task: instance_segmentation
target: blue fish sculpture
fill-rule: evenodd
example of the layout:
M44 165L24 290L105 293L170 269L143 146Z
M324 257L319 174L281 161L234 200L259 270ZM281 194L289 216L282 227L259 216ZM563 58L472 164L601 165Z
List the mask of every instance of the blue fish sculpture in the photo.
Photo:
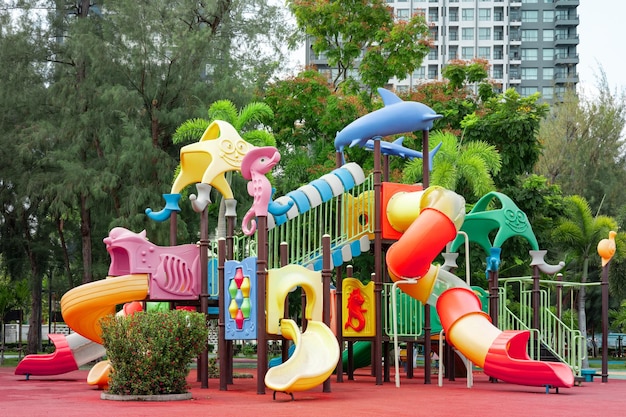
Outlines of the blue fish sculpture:
M423 159L423 153L403 146L404 137L401 137L392 142L384 141L380 140L381 154L397 156L411 160L418 158ZM434 157L442 145L442 141L433 149L428 153L429 169L432 170ZM364 148L373 151L374 147L374 140L370 139L365 143Z
M378 91L382 98L384 107L361 117L351 123L337 134L335 140L335 150L343 153L344 147L352 147L356 145L363 146L372 138L417 131L432 129L434 121L442 117L429 107L419 102L404 101L392 92L379 87Z

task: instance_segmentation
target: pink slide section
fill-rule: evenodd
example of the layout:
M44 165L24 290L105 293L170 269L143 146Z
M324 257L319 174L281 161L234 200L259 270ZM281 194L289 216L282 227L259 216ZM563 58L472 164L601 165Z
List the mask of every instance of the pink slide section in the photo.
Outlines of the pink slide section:
M487 375L511 383L534 386L570 387L574 385L574 375L569 366L563 363L537 361L530 359L526 352L526 348L530 333L526 331L501 331L491 323L489 316L482 311L479 299L466 283L454 275L431 264L447 243L453 239L464 218L464 199L453 192L432 186L425 192L420 205L420 213L396 243L389 248L386 259L390 276L394 282L409 278L419 279L417 285L398 285L404 292L422 302L436 306L447 340L476 365L483 368Z
M81 366L97 359L105 355L105 349L100 345L84 337L77 333L73 333L69 335L57 334L49 334L48 336L55 346L55 351L49 354L33 354L25 356L18 364L15 371L16 375L29 375L45 376L62 374L76 370Z

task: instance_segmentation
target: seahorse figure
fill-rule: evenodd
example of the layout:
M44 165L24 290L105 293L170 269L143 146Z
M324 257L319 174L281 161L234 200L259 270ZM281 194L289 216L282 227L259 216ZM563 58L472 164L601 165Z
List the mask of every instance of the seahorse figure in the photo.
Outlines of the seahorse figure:
M348 317L345 323L344 328L351 327L354 331L359 332L365 328L366 322L364 314L368 311L361 308L365 301L365 299L361 293L360 288L354 288L350 294L347 304ZM358 324L352 324L354 320Z
M280 154L275 147L263 147L256 148L248 152L242 161L241 166L241 172L243 177L249 181L247 188L248 192L254 199L251 207L245 215L242 221L242 229L244 233L249 236L255 233L257 225L254 217L263 216L267 216L273 190L270 182L266 175L280 160Z

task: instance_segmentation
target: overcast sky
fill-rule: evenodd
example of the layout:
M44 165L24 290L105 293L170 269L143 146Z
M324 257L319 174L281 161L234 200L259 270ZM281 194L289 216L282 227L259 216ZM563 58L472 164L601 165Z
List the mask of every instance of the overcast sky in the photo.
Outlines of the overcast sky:
M577 68L581 83L581 87L586 91L596 85L596 76L601 65L604 70L612 90L620 90L626 89L626 0L581 0L578 9L580 24L578 28L579 40L578 52L580 61Z

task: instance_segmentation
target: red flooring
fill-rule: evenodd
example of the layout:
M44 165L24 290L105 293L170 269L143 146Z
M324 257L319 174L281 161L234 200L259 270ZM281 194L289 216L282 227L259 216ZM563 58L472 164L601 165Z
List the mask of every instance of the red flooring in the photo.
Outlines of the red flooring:
M254 378L244 379L237 378L227 391L219 391L219 380L209 380L209 389L201 389L194 370L189 376L193 400L166 403L109 401L100 399L100 391L86 384L87 371L81 370L58 376L24 378L13 374L15 368L0 368L0 416L39 417L45 416L82 417L86 416L137 417L231 416L235 417L326 416L494 416L569 416L623 416L626 412L626 380L610 379L608 383L602 383L600 378L569 389L560 389L559 394L546 394L544 388L519 386L505 383L490 383L482 373L476 373L474 386L468 390L464 377L452 382L444 381L444 387L438 387L435 375L432 385L425 385L422 378L408 379L402 374L400 388L395 387L393 375L391 381L377 386L368 369L359 369L353 381L336 382L336 377L332 376L331 393L323 393L321 387L309 391L296 393L294 402L286 394L277 394L277 400L272 400L272 392L268 390L265 395L257 395L256 370L235 370L254 374Z

